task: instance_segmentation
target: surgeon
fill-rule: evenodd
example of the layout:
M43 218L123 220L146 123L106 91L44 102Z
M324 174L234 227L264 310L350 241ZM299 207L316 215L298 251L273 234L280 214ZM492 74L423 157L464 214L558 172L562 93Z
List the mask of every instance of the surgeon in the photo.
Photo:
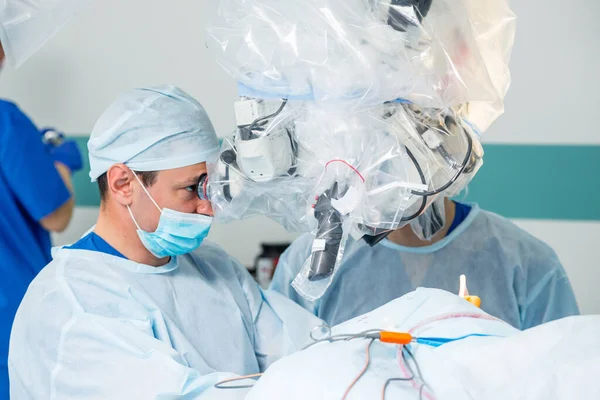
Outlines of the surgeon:
M227 398L237 391L214 389L214 384L227 377L261 372L275 360L300 348L308 342L310 330L323 322L279 294L261 291L246 269L217 246L205 240L211 226L213 211L205 195L207 164L218 156L219 142L208 116L200 104L181 90L170 85L131 90L119 97L102 115L95 126L88 144L92 179L97 182L102 196L98 222L89 233L73 245L55 250L53 260L31 284L17 314L12 334L9 361L12 399L69 398L138 399L181 398Z
M54 140L43 143L43 133L49 138L53 132L41 132L17 105L7 100L0 99L0 273L2 277L0 281L0 399L8 399L9 388L7 364L10 332L14 316L27 287L41 269L51 261L51 243L50 232L61 232L69 225L74 207L74 200L72 192L71 175L83 167L79 149L74 141L64 140L60 134L54 134ZM3 45L4 41L0 40L0 69L6 58Z
M364 240L348 242L342 261L328 291L315 302L306 301L290 284L310 255L314 236L306 234L295 241L280 259L270 288L287 296L333 326L374 309L419 287L437 288L457 293L459 288L459 275L466 274L468 281L468 291L482 298L482 309L520 329L526 329L553 320L579 313L574 294L564 269L555 253L550 247L499 215L480 209L478 205L457 202L441 197L419 221L430 221L445 215L442 229L426 240L422 234L425 223L415 222L392 232L382 241L371 248Z

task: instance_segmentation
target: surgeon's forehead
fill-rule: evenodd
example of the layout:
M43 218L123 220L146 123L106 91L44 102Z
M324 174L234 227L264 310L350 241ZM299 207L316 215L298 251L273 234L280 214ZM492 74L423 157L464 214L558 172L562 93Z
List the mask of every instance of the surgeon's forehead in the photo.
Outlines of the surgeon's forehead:
M204 174L207 173L207 166L204 162L188 166L167 170L159 171L159 177L161 176L170 181L178 183L197 183L199 178Z

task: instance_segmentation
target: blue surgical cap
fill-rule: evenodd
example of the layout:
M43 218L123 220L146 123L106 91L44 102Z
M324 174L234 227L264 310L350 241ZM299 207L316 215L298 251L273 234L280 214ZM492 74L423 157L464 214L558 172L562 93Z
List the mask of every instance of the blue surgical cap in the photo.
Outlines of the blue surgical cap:
M90 177L93 183L113 165L122 162L134 171L158 171L183 167L203 162L213 162L218 155L219 142L211 121L200 103L177 87L168 85L136 89L123 94L104 112L95 125L88 143L90 166Z

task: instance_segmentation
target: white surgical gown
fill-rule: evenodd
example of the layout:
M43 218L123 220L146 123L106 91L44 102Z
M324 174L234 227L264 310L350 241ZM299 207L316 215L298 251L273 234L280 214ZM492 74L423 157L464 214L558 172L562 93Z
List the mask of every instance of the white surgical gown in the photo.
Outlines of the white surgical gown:
M315 302L308 302L291 287L291 283L310 254L313 237L309 235L301 236L280 258L271 288L287 296L329 323L334 325L370 311L419 287L439 288L455 293L459 291L459 276L466 273L469 293L482 298L482 309L520 329L526 329L562 317L579 314L577 303L565 271L553 250L503 217L482 210L474 204L465 220L445 238L431 246L412 248L398 245L386 239L373 247L362 241L348 243L343 260L328 290L323 297Z
M308 342L310 330L322 322L278 293L262 292L244 268L214 244L206 243L193 253L172 259L166 266L151 267L99 252L80 250L56 249L53 260L38 276L30 286L17 314L12 332L9 357L11 399L171 399L242 398L243 391L214 389L213 384L224 378L263 371L273 361L300 348Z

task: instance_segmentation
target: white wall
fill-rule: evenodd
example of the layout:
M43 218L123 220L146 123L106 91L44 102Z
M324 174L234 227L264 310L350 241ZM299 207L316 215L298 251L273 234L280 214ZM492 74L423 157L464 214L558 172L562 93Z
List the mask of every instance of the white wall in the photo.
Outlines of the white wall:
M497 121L485 135L486 142L507 143L600 144L600 133L590 125L590 119L598 113L597 108L600 103L600 79L597 74L600 69L600 25L598 21L600 14L600 2L587 0L572 0L568 1L554 0L509 0L517 16L517 33L511 65L512 83L505 102L505 115Z
M69 133L89 134L96 119L118 93L135 87L164 83L176 83L204 104L212 119L219 134L228 134L234 127L232 102L236 94L234 82L217 64L205 44L205 28L211 16L216 13L217 0L95 0L42 49L17 71L4 70L0 85L0 94L15 100L40 124L57 126Z
M5 70L0 77L0 95L17 101L40 125L53 125L71 133L88 134L98 116L117 94L132 87L161 83L174 83L188 91L204 104L221 136L228 134L233 127L234 82L216 64L212 55L204 45L204 28L216 9L217 0L96 0L18 71ZM585 0L529 0L511 2L518 17L518 29L512 64L513 84L506 101L506 113L486 134L486 141L500 143L559 143L600 144L595 121L600 98L600 24L596 23L600 12L600 2ZM573 282L583 311L600 313L600 292L595 288L600 276L593 245L600 239L600 223L586 223L543 221L517 221L520 225L554 246L562 259ZM248 265L258 252L258 242L267 240L279 241L295 237L261 217L214 229L211 237ZM62 242L75 238L94 221L95 209L78 209L71 229L58 239Z

